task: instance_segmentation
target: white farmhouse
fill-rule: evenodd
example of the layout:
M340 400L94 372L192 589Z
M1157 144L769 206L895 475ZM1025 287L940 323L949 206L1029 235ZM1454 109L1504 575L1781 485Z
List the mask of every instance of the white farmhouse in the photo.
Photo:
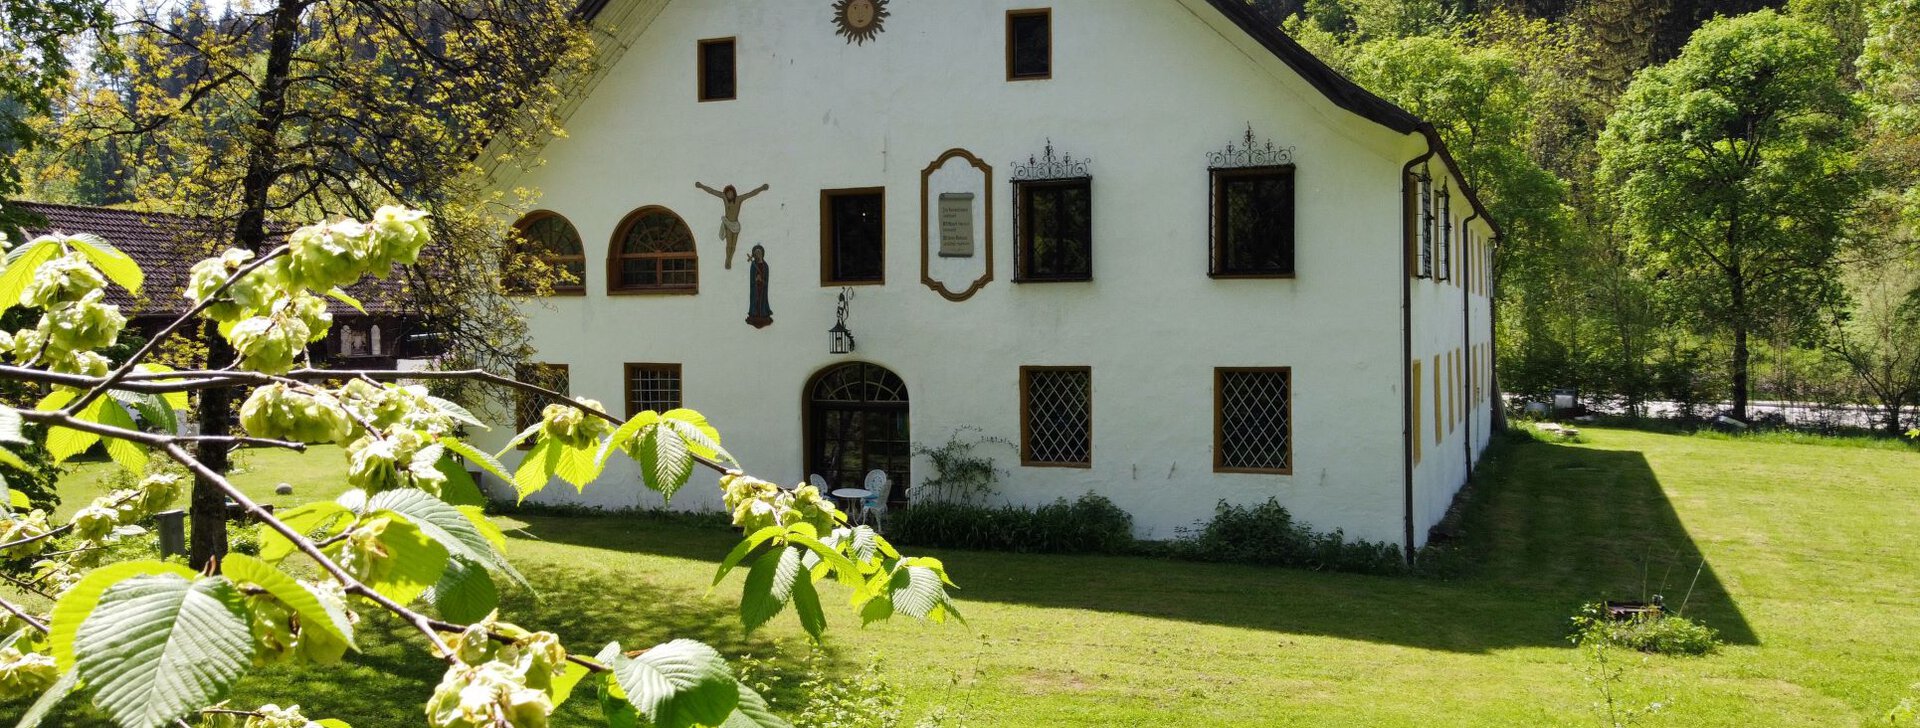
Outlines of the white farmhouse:
M567 130L532 171L497 172L501 189L532 185L544 195L519 225L584 284L525 304L540 362L572 392L629 412L686 405L709 416L748 471L772 480L858 484L872 468L891 475L895 508L910 504L931 467L914 448L940 446L965 427L1012 444L980 447L1004 472L999 497L1025 505L1099 492L1133 514L1141 537L1164 538L1211 515L1217 503L1278 500L1303 522L1353 537L1420 546L1487 444L1493 409L1488 276L1496 231L1430 127L1330 70L1238 0L607 0L582 7L605 34L604 66L568 110ZM584 493L550 487L536 499L620 508L660 504L626 462ZM687 487L674 507L716 508L715 488Z

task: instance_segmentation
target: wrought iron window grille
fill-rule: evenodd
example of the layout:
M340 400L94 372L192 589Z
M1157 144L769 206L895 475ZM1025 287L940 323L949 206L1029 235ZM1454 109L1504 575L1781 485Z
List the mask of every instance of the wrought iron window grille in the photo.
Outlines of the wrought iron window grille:
M1439 260L1435 275L1437 280L1445 281L1451 278L1453 232L1449 187L1443 182L1439 195L1440 208L1437 225L1439 232Z
M1433 251L1434 237L1433 192L1431 175L1423 171L1418 177L1420 198L1419 211L1419 266L1415 277L1424 278L1432 278L1434 267Z
M1075 158L1069 153L1056 156L1055 147L1049 138L1040 156L1030 155L1026 163L1013 163L1011 178L1014 194L1013 228L1015 232L1015 281L1020 282L1059 281L1085 281L1091 279L1091 191L1090 158ZM1033 210L1029 209L1030 193L1039 194L1050 188L1082 188L1087 198L1087 218L1083 223L1087 238L1084 251L1079 254L1084 261L1085 272L1035 274L1033 234L1026 226L1034 224Z
M1229 142L1224 148L1208 153L1209 168L1214 170L1256 167L1272 167L1293 165L1295 148L1291 146L1283 147L1277 146L1269 139L1262 144L1256 138L1250 123L1243 138L1235 142Z
M1283 474L1291 472L1291 373L1289 368L1222 368L1216 370L1216 423L1215 470L1233 472L1257 472Z

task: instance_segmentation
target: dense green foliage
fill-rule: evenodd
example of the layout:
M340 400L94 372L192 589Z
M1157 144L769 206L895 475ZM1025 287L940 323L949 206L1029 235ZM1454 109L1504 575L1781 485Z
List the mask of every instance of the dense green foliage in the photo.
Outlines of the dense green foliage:
M1656 654L1677 655L1704 655L1720 649L1721 642L1715 630L1681 615L1674 614L1644 613L1621 619L1612 619L1603 603L1588 603L1573 618L1571 640L1576 644L1584 645L1598 640L1613 646Z
M1064 499L1035 507L1015 506L990 506L954 501L936 501L890 512L886 526L887 535L904 544L927 547L974 549L1029 553L1129 553L1135 550L1131 516L1104 497L1090 492L1071 502Z
M1405 557L1399 546L1390 543L1348 540L1341 531L1317 532L1308 525L1294 521L1290 513L1275 500L1270 499L1264 503L1248 506L1219 503L1213 518L1171 543L1172 553L1178 557L1192 560L1302 567L1311 569L1373 574L1396 574L1406 572Z

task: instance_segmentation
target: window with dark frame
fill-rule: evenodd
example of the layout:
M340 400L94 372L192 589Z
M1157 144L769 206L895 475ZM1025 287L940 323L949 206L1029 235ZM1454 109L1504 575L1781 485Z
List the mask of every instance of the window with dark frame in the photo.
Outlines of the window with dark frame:
M1452 279L1452 261L1453 227L1451 212L1451 195L1444 185L1438 199L1437 228L1440 234L1438 242L1438 262L1435 274L1437 280L1445 281Z
M682 407L682 366L678 364L648 363L629 363L625 365L626 385L626 416L630 418L644 411L663 413Z
M1017 281L1083 281L1091 279L1091 179L1024 182L1017 183Z
M736 98L736 46L734 37L698 41L698 69L699 101L732 100Z
M645 207L631 214L619 227L609 252L609 293L696 293L698 286L698 259L692 231L680 217L663 207Z
M1050 9L1010 10L1007 15L1007 80L1035 80L1051 78L1051 42Z
M885 277L885 238L884 191L881 187L842 190L823 190L822 198L822 285L869 284L883 284Z
M578 295L584 293L585 259L583 244L577 229L564 217L556 213L539 211L527 215L515 224L514 229L518 237L515 253L536 257L548 266L565 272L570 280L557 280L550 286L554 295ZM516 276L516 267L510 262L503 276L503 284L508 291L520 293L531 292L534 287L531 282Z
M1433 212L1433 189L1431 176L1422 173L1418 178L1419 199L1418 220L1418 234L1419 240L1417 278L1432 278L1434 271L1434 247L1435 224Z
M1215 470L1219 472L1237 472L1287 474L1292 472L1291 449L1291 368L1215 368Z
M536 363L525 363L517 366L515 370L517 380L545 388L564 395L571 395L569 367L564 364ZM542 421L542 413L546 406L553 403L546 398L526 392L516 392L515 402L516 432L523 431L527 428ZM523 442L523 447L532 444Z
M1055 367L1027 366L1020 369L1022 464L1030 466L1091 467L1091 367Z
M1295 274L1295 239L1294 168L1290 165L1233 169L1213 170L1213 234L1212 275L1228 277L1289 277Z

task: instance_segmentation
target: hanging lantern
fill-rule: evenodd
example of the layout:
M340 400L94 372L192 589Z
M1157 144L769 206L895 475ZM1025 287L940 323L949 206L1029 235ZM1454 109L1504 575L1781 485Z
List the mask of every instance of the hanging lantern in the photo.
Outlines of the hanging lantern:
M852 353L855 349L856 345L854 337L845 325L848 309L848 303L852 296L852 289L843 289L839 295L836 319L836 323L829 331L829 352L836 355Z

